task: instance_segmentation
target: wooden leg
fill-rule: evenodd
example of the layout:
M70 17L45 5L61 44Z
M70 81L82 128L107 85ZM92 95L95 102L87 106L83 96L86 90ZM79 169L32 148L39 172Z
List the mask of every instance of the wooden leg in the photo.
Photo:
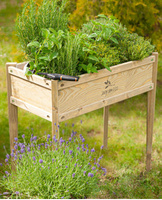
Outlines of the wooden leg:
M151 156L152 146L153 130L154 114L155 104L155 100L154 91L150 91L149 93L148 91L147 102L147 128L146 145L146 169L148 172L151 168Z
M52 138L55 134L57 139L59 138L59 127L58 116L58 112L54 111L52 113Z
M59 139L59 126L58 111L58 81L54 80L51 81L52 98L52 138L55 134L57 139L58 137Z
M153 129L154 117L155 107L156 91L157 73L158 54L157 52L156 52L152 54L155 55L155 62L153 66L153 78L152 80L154 84L154 86L153 90L149 91L147 95L147 128L146 145L146 169L148 172L151 168L151 155L152 147Z
M105 150L107 148L108 138L108 118L109 110L109 106L105 106L107 107L104 107L104 132L103 143Z
M11 80L11 76L8 72L8 67L11 66L15 66L16 68L16 63L7 63L6 66L6 71L7 83L7 87L8 103L8 110L9 122L9 126L10 142L10 150L14 149L14 138L17 137L18 137L18 110L17 106L13 105L11 101L10 103L10 98L12 95Z
M9 126L10 142L10 147L11 153L13 148L14 150L14 141L15 137L18 138L18 107L9 103L8 105L9 121Z

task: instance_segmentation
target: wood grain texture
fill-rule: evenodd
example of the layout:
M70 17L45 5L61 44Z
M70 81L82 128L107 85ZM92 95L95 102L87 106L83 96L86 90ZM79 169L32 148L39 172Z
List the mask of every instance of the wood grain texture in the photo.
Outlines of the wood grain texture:
M21 78L21 79L26 80L32 83L39 85L48 89L51 89L51 81L47 79L37 75L27 76L29 77L25 76L24 71L20 68L13 67L9 67L8 71L10 71L8 72L14 76ZM21 65L20 66L21 68Z
M155 56L155 61L153 67L152 77L152 81L154 84L154 89L148 92L147 101L147 128L146 145L146 169L148 172L151 168L151 155L152 147L153 129L154 118L155 108L156 90L157 76L158 58L158 53L156 52L152 54Z
M56 135L56 138L59 138L59 118L58 103L59 105L58 100L58 81L54 80L51 81L52 92L51 90L52 94L52 136Z
M38 85L29 81L22 79L18 77L14 76L11 75L11 76L12 96L23 101L39 108L45 110L43 111L51 112L52 108L51 103L51 90L44 87Z
M8 104L8 110L9 126L10 143L10 150L14 149L14 138L17 137L18 137L18 107L10 103L10 98L12 94L11 79L11 77L9 73L8 74L8 70L9 66L13 66L15 67L17 63L6 63L6 70L7 84L7 88Z
M139 88L116 95L94 103L92 104L87 105L81 108L80 108L73 110L68 111L70 112L64 113L59 113L59 120L60 122L69 119L76 117L81 115L98 109L106 106L111 105L124 100L138 95L149 91L153 89L155 84L151 83L149 84L148 84Z
M104 131L103 144L105 150L107 148L108 138L108 124L109 110L109 106L105 106L104 109L104 117L103 115L104 121Z
M10 103L27 111L32 113L45 119L52 122L52 112L47 112L43 110L45 109L41 109L37 107L32 105L32 104L27 103L23 100L21 100L11 96L10 99Z
M71 110L80 109L88 105L93 104L96 102L102 101L108 98L127 92L141 87L147 85L152 82L152 73L153 63L125 71L121 72L101 78L97 79L81 84L80 84L60 90L59 91L59 110L60 114L68 112Z
M64 89L68 87L74 86L88 82L105 77L118 73L130 70L136 68L138 68L140 66L147 65L153 63L155 60L155 56L153 55L142 60L134 61L132 61L124 63L110 67L111 71L111 72L106 69L104 69L98 70L98 73L93 73L80 75L80 78L78 82L76 82L60 81L59 84L58 89Z

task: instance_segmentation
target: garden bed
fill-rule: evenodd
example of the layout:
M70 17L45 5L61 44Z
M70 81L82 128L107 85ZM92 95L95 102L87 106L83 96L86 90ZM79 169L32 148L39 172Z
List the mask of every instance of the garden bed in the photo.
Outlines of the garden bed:
M52 134L59 136L58 126L60 122L67 120L103 107L105 108L104 117L104 146L107 147L108 117L108 106L121 101L146 92L153 91L152 93L148 93L148 108L147 131L147 143L152 144L153 123L156 86L157 64L157 53L152 53L154 54L140 61L131 61L111 67L111 72L106 69L99 70L98 73L85 74L81 75L78 82L74 82L51 80L35 75L29 77L25 76L23 70L26 63L7 63L8 98L9 104L10 141L12 150L14 138L17 134L17 125L18 121L17 116L17 106L52 122ZM149 161L151 157L151 149L149 151Z

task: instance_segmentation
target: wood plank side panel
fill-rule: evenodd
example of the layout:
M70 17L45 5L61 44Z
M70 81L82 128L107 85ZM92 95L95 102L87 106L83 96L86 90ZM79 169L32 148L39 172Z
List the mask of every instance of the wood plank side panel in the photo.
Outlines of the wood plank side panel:
M74 86L88 82L93 81L100 78L112 75L118 73L130 70L136 68L140 67L141 66L148 65L154 62L155 62L155 56L153 55L142 60L134 61L132 61L124 63L110 67L111 68L111 72L106 69L104 69L98 70L98 73L93 73L80 75L80 78L78 82L72 82L64 81L60 81L58 86L59 90Z
M44 110L32 105L33 104L26 103L26 102L11 96L10 99L10 103L27 111L32 113L45 119L49 121L52 121L52 114L53 113L49 112L44 111Z
M138 95L152 90L154 88L154 84L152 83L149 84L136 89L114 96L108 98L94 103L89 105L84 106L83 108L79 108L74 110L72 110L66 113L60 113L59 116L59 120L60 122L69 119L76 117L81 115L98 109L106 106L111 105L115 103L117 103L124 100Z
M60 90L59 91L59 112L61 113L65 113L71 111L69 110L81 109L86 106L103 100L126 92L139 88L152 82L152 69L153 65L151 62L151 64L132 69L105 77L92 81L81 84Z
M45 110L43 111L51 112L52 108L51 103L51 90L40 86L36 84L30 82L15 76L13 76L11 74L11 76L12 96L23 101L39 108Z
M30 82L41 86L46 88L51 89L51 81L47 79L37 75L28 76L30 77L25 76L24 72L21 68L11 67L13 66L9 67L8 72L12 75L20 78ZM16 65L20 67L23 65Z

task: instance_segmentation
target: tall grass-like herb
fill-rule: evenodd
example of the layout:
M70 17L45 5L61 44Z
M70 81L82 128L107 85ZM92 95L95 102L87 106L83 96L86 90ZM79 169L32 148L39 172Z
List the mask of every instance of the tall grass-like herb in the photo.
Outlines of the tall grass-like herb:
M51 28L55 29L56 31L60 30L64 31L68 29L68 16L64 11L66 0L61 0L63 1L57 0L43 0L43 1L40 5L36 4L34 0L30 0L30 2L25 4L24 3L23 9L20 15L17 16L16 23L16 29L18 38L20 42L22 48L25 52L26 54L31 55L32 55L30 49L26 47L31 41L36 40L40 43L43 39L41 32L41 29L44 28L46 29Z

